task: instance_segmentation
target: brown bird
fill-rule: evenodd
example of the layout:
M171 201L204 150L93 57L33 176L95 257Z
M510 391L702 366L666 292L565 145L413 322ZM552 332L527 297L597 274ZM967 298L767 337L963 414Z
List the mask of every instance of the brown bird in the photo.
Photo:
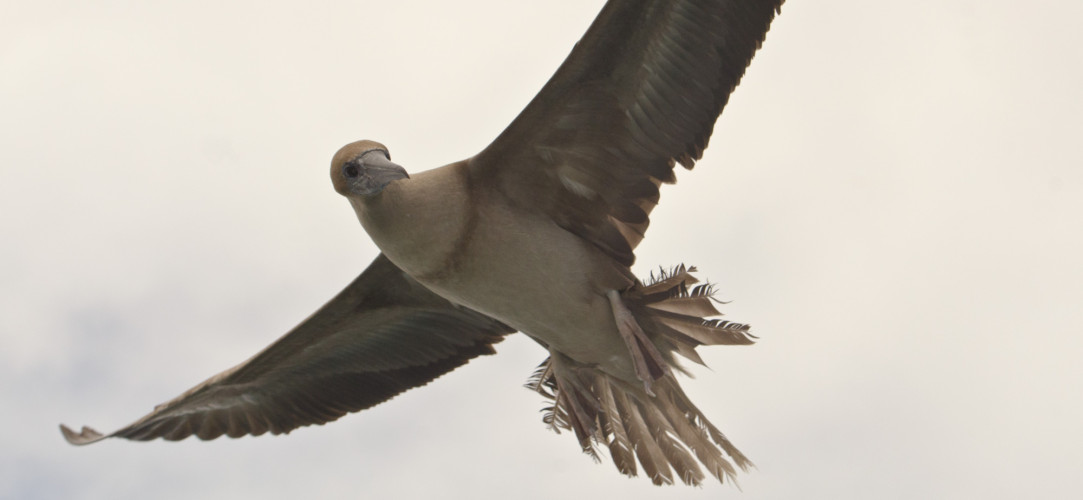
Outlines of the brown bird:
M330 174L336 191L346 197L382 254L347 288L293 330L250 359L211 378L107 437L85 426L80 433L61 425L66 440L81 445L116 436L135 440L201 438L286 433L300 426L324 423L377 404L461 366L516 330L530 336L550 352L527 385L552 401L543 419L554 429L572 429L584 451L596 457L596 447L606 447L620 472L634 477L639 467L655 484L672 483L674 474L686 484L700 484L706 471L721 481L752 465L690 401L676 381L677 354L701 364L696 346L752 343L747 326L718 320L710 285L695 286L694 269L681 266L643 282L630 271L663 183L675 183L675 164L691 169L706 147L715 122L763 39L783 0L610 0L563 64L535 98L494 142L474 157L410 176L392 161L387 147L369 140L351 143L334 154Z

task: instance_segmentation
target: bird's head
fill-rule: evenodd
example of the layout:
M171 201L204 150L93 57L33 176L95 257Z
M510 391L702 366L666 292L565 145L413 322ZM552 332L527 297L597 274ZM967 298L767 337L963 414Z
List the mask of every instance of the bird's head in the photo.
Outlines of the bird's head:
M333 157L330 174L336 191L349 198L358 197L370 197L379 194L388 184L401 179L408 179L409 176L404 168L390 161L390 155L386 147L374 141L362 140L344 146Z

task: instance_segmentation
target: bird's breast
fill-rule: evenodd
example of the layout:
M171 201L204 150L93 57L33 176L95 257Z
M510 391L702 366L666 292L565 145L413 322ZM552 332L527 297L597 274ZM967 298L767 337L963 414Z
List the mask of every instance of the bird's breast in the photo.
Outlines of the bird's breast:
M420 282L447 299L495 318L582 363L609 366L616 372L623 372L627 352L618 334L605 292L610 289L621 289L631 284L608 257L585 241L560 227L544 215L496 202L478 207L478 215L467 240L463 242L446 268L431 274L414 276Z
M456 164L416 174L410 178L393 181L379 194L370 198L350 198L363 227L383 253L398 267L414 277L438 274L447 271L453 258L469 238L475 215L466 187L457 168Z
M361 223L383 253L401 269L441 297L497 319L580 363L598 366L621 378L634 377L625 347L617 331L606 291L631 286L626 270L588 242L561 227L541 211L515 206L498 196L472 193L467 180L455 164L391 183L378 197L354 202Z

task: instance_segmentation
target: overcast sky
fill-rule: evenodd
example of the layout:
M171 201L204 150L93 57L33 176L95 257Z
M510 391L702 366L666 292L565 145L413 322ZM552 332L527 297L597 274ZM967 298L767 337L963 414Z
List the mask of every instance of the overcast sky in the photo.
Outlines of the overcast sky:
M703 162L666 189L638 254L637 273L686 261L719 286L728 319L752 323L758 345L701 349L710 366L683 384L698 405L759 467L741 478L743 493L729 486L655 488L644 478L630 480L580 453L572 435L553 435L540 421L541 398L520 387L545 353L525 337L514 335L489 356L377 408L287 436L181 443L108 441L82 449L67 445L55 426L61 422L112 431L207 377L252 355L334 295L378 254L345 200L332 190L326 167L339 146L360 138L380 140L409 171L425 170L470 156L488 144L542 86L601 8L602 0L415 2L339 1L54 2L7 2L0 10L0 436L0 497L25 499L448 498L746 498L750 499L1075 498L1083 488L1083 367L1083 223L1083 74L1081 1L790 1L720 120Z

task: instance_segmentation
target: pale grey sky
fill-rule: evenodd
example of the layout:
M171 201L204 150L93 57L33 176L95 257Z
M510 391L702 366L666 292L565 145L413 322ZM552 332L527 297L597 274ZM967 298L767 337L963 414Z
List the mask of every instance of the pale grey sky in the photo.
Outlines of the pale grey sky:
M750 323L762 340L753 347L703 349L710 367L683 384L700 406L760 467L741 478L743 493L727 486L654 488L580 454L572 436L551 434L540 421L541 398L520 387L544 353L521 335L509 339L491 356L372 410L286 436L182 443L109 441L85 448L69 447L55 427L60 422L112 431L203 379L246 358L294 325L350 281L378 253L326 176L331 154L359 137L380 140L412 172L471 156L494 138L544 83L601 8L602 0L418 2L57 2L6 4L0 11L0 426L0 498L560 498L604 494L619 498L1074 498L1082 490L1083 316L1083 193L1082 4L1076 1L882 2L831 0L788 3L720 120L704 161L665 190L635 269L687 262L720 287L728 319Z

